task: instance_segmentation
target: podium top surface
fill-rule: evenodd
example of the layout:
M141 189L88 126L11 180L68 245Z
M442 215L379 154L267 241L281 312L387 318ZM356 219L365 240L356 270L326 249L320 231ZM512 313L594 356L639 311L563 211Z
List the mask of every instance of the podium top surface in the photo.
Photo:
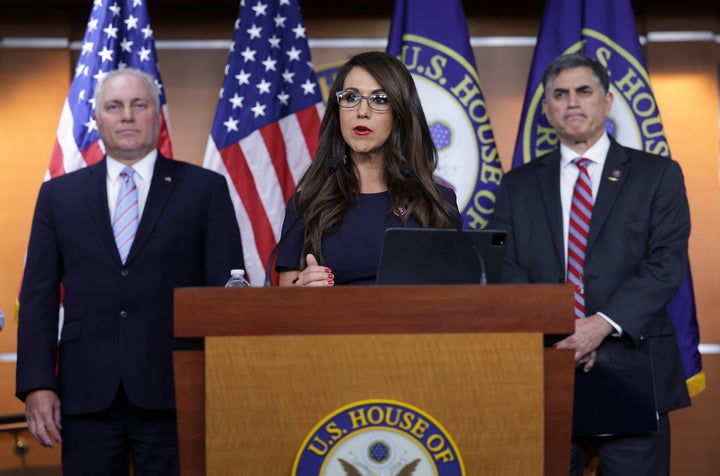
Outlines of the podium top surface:
M574 330L572 286L564 285L502 285L372 286L313 288L233 288L211 287L179 288L175 290L174 306L175 312L174 332L177 337L226 336L357 334L458 333L477 332L519 332L553 334L571 334Z

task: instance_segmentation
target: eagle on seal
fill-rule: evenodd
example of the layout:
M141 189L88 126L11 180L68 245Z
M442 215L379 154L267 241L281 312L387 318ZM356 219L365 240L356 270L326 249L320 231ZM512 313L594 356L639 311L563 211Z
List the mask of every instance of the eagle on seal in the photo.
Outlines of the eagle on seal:
M395 476L411 476L414 472L417 466L420 462L420 459L418 458L409 463L402 468L400 470ZM355 467L351 464L344 460L340 458L338 459L342 466L347 476L363 476L361 472Z

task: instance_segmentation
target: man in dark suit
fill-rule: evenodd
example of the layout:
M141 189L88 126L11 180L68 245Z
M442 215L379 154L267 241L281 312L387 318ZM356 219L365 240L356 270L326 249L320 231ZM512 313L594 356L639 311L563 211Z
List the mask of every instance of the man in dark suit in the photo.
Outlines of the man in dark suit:
M35 438L46 447L62 441L63 474L128 474L130 456L135 474L179 474L172 350L197 348L199 343L173 338L173 291L175 287L223 285L233 268L244 267L239 230L223 176L190 164L161 157L157 149L161 117L159 94L152 78L136 69L112 70L97 86L95 120L107 154L99 163L44 183L40 191L33 221L20 300L16 396L25 401L28 426ZM64 319L58 345L58 311L62 284Z
M633 429L634 422L624 403L608 404L600 399L591 411L603 414L610 420L626 414L625 422L600 434L573 435L571 474L582 475L589 449L596 450L600 458L602 475L667 475L669 471L670 433L667 412L690 404L673 327L664 309L684 279L687 266L690 219L682 172L676 161L621 146L606 133L604 125L613 101L607 70L599 63L581 53L557 57L545 72L543 110L559 137L560 148L506 174L497 197L493 226L508 232L503 281L507 283L573 283L576 301L575 333L557 342L555 347L573 349L578 370L576 377L575 423L586 415L579 415L584 402L577 400L591 380L596 380L613 349L621 351L620 367L640 368L652 392L648 398L652 429ZM619 403L632 401L633 381L615 383L601 379L600 388L615 385L611 390ZM585 184L584 208L573 205L576 181Z

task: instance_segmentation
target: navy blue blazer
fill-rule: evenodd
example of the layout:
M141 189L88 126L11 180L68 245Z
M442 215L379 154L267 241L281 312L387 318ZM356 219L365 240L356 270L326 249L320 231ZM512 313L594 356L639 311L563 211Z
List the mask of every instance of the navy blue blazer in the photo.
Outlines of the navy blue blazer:
M648 341L654 381L657 410L662 413L690 404L673 326L664 308L683 282L687 268L690 217L683 176L679 164L670 159L623 147L612 138L592 214L584 271L586 312L588 316L601 311L623 327L623 341L636 350L643 339ZM492 227L507 231L506 250L502 280L506 283L565 283L565 263L560 188L560 151L556 150L505 174L497 198Z
M51 389L58 393L64 415L102 411L111 404L121 382L130 400L144 409L171 408L175 406L172 351L188 347L187 342L173 337L173 289L178 287L223 285L228 278L230 269L243 267L243 254L239 231L225 178L216 173L194 165L158 156L147 200L127 262L123 266L114 241L106 189L107 160L44 183L40 190L32 226L20 299L16 395L22 400L34 389ZM61 283L64 290L64 323L58 345L58 307Z

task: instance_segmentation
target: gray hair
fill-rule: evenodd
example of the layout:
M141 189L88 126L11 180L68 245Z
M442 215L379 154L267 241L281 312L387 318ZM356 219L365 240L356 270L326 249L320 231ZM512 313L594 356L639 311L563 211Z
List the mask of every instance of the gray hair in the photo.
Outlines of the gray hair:
M609 91L609 75L605 67L598 61L582 53L573 53L571 54L561 55L555 58L550 64L545 71L542 78L542 82L546 95L548 94L550 82L561 73L566 70L581 67L586 67L590 69L594 77L604 94Z
M146 83L156 108L159 112L161 106L160 99L160 92L159 87L154 78L150 75L141 70L134 68L122 68L118 69L112 70L103 76L96 84L94 91L94 98L98 98L102 88L106 81L113 77L125 74L132 75L141 79Z

